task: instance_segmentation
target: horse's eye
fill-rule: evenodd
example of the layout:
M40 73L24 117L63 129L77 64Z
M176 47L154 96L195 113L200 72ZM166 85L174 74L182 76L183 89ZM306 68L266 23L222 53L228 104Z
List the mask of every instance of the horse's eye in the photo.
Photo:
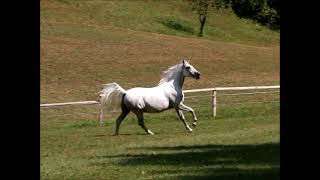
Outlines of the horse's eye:
M191 68L189 66L185 68L189 70Z

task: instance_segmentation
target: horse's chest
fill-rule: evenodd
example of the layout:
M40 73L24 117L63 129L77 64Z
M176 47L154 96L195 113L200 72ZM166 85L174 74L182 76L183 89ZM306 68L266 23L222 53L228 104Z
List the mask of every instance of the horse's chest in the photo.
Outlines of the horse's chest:
M169 101L171 105L172 106L174 107L180 104L180 102L182 102L184 98L184 95L181 93L174 93L176 94L171 94L173 95L169 96Z

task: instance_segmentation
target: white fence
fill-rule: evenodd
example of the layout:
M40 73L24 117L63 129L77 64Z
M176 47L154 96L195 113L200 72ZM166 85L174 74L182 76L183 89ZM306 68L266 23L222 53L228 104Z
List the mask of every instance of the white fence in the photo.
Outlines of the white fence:
M212 92L212 95L208 95L213 98L212 99L211 103L212 115L214 117L216 116L217 108L217 92L220 91L234 91L249 90L253 90L272 89L280 89L280 85L275 85L277 86L260 86L240 87L221 87L211 88L199 89L185 90L182 92L187 93L206 92ZM58 103L44 104L40 104L41 109L42 108L47 108L60 106L79 105L93 105L98 104L99 106L99 102L95 101L82 101L80 102L72 102ZM103 123L103 108L100 108L99 121L101 126ZM254 94L263 93L268 93L266 92L255 92L253 93L249 93L231 94L228 95ZM187 96L184 98L194 97L198 97L196 96Z
M241 87L221 87L213 88L199 89L189 90L185 90L184 93L202 92L206 92L211 91L212 93L212 116L214 117L216 116L217 102L217 91L222 91L245 90L252 90L269 89L280 89L280 85L275 85L277 86L259 86Z

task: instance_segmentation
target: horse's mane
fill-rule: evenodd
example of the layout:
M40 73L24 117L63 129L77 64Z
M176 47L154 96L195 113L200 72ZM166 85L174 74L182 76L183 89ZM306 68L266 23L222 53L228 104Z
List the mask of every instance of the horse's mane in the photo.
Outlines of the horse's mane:
M180 64L174 65L172 66L167 69L168 70L163 71L163 73L161 77L162 77L158 84L159 85L163 84L163 83L167 82L173 78L176 74L177 73L178 73L181 68L182 64L178 63Z

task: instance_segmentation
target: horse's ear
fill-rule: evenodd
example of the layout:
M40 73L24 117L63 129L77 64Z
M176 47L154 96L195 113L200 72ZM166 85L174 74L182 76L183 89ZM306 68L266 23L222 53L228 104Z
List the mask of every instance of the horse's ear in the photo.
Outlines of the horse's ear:
M184 66L185 66L187 62L184 58L183 61L184 62L182 62Z

